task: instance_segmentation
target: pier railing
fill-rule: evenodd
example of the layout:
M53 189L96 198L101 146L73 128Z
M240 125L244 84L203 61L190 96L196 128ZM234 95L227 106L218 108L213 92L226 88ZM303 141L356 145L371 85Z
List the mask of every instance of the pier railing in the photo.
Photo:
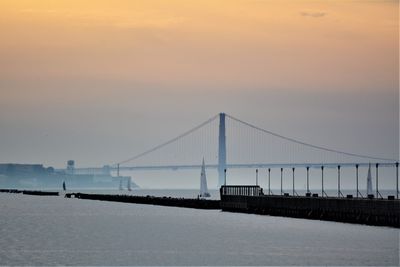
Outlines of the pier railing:
M262 195L262 190L260 186L248 185L225 185L220 188L220 194L223 195L228 195L247 196L258 196Z

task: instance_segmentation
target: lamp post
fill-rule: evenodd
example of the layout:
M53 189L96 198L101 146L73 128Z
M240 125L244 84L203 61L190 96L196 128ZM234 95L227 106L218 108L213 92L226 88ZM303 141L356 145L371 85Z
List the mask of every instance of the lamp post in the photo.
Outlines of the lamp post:
M256 186L258 186L258 169L256 169Z
M281 185L281 195L283 195L283 168L281 168L281 177L280 181Z
M271 170L269 167L268 172L268 188L269 196L271 194L270 183L270 174Z
M322 177L321 175L322 181L322 189L321 196L324 197L324 192L325 194L324 187L324 166L321 166L321 173Z
M226 187L226 181L227 169L224 169L224 184Z
M307 173L307 193L310 193L309 186L309 166L306 167Z

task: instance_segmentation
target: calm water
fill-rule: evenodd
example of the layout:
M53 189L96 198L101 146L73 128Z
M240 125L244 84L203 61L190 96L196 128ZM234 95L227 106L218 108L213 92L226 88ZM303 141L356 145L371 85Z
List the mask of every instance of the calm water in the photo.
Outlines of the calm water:
M0 197L0 265L374 265L399 265L399 229L287 218L223 212L216 210L202 210L73 199L66 199L62 197L44 197L2 193Z

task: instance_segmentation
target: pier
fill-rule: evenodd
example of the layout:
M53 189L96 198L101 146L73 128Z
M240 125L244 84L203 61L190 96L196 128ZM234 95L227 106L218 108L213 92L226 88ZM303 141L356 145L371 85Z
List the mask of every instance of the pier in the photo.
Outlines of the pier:
M94 194L73 193L69 193L64 196L67 198L73 198L95 200L108 201L129 203L144 204L167 206L179 207L201 209L220 209L220 201L218 200L193 199L181 198L164 197L146 196L119 195Z
M400 201L390 196L386 199L353 198L349 196L345 198L333 197L321 197L316 194L303 196L275 195L264 195L261 187L250 185L235 185L231 186L221 186L220 193L221 200L210 200L198 198L182 198L146 196L122 195L98 194L74 193L66 193L64 198L75 198L85 200L95 200L128 203L153 205L200 209L209 209L220 210L228 212L236 212L298 218L341 222L400 228ZM11 193L42 196L59 196L59 192L19 190L13 189L0 189L0 193Z
M289 217L354 223L381 226L388 226L400 228L400 201L391 197L385 199L349 198L327 197L310 196L312 195L304 196L274 195L263 195L260 186L222 186L220 190L221 198L221 210L226 211L239 212Z
M0 193L8 193L21 194L30 195L47 196L59 196L59 192L57 191L46 191L28 190L8 189L0 189Z

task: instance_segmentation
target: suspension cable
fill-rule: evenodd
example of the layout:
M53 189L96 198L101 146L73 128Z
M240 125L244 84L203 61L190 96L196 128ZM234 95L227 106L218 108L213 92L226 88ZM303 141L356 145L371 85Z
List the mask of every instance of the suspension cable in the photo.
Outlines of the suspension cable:
M226 114L226 116L233 120L243 124L247 126L257 130L268 134L288 141L302 145L316 149L326 151L340 154L350 156L361 158L376 160L389 161L396 161L395 159L391 159L385 158L375 157L364 155L346 152L315 145L307 143L291 138L272 132L261 128L241 120L234 117L228 114Z
M206 121L191 129L178 136L163 143L143 152L125 160L112 164L112 166L118 165L119 164L121 165L128 162L135 160L144 156L159 149L180 139L192 133L215 120L219 115L217 114Z

